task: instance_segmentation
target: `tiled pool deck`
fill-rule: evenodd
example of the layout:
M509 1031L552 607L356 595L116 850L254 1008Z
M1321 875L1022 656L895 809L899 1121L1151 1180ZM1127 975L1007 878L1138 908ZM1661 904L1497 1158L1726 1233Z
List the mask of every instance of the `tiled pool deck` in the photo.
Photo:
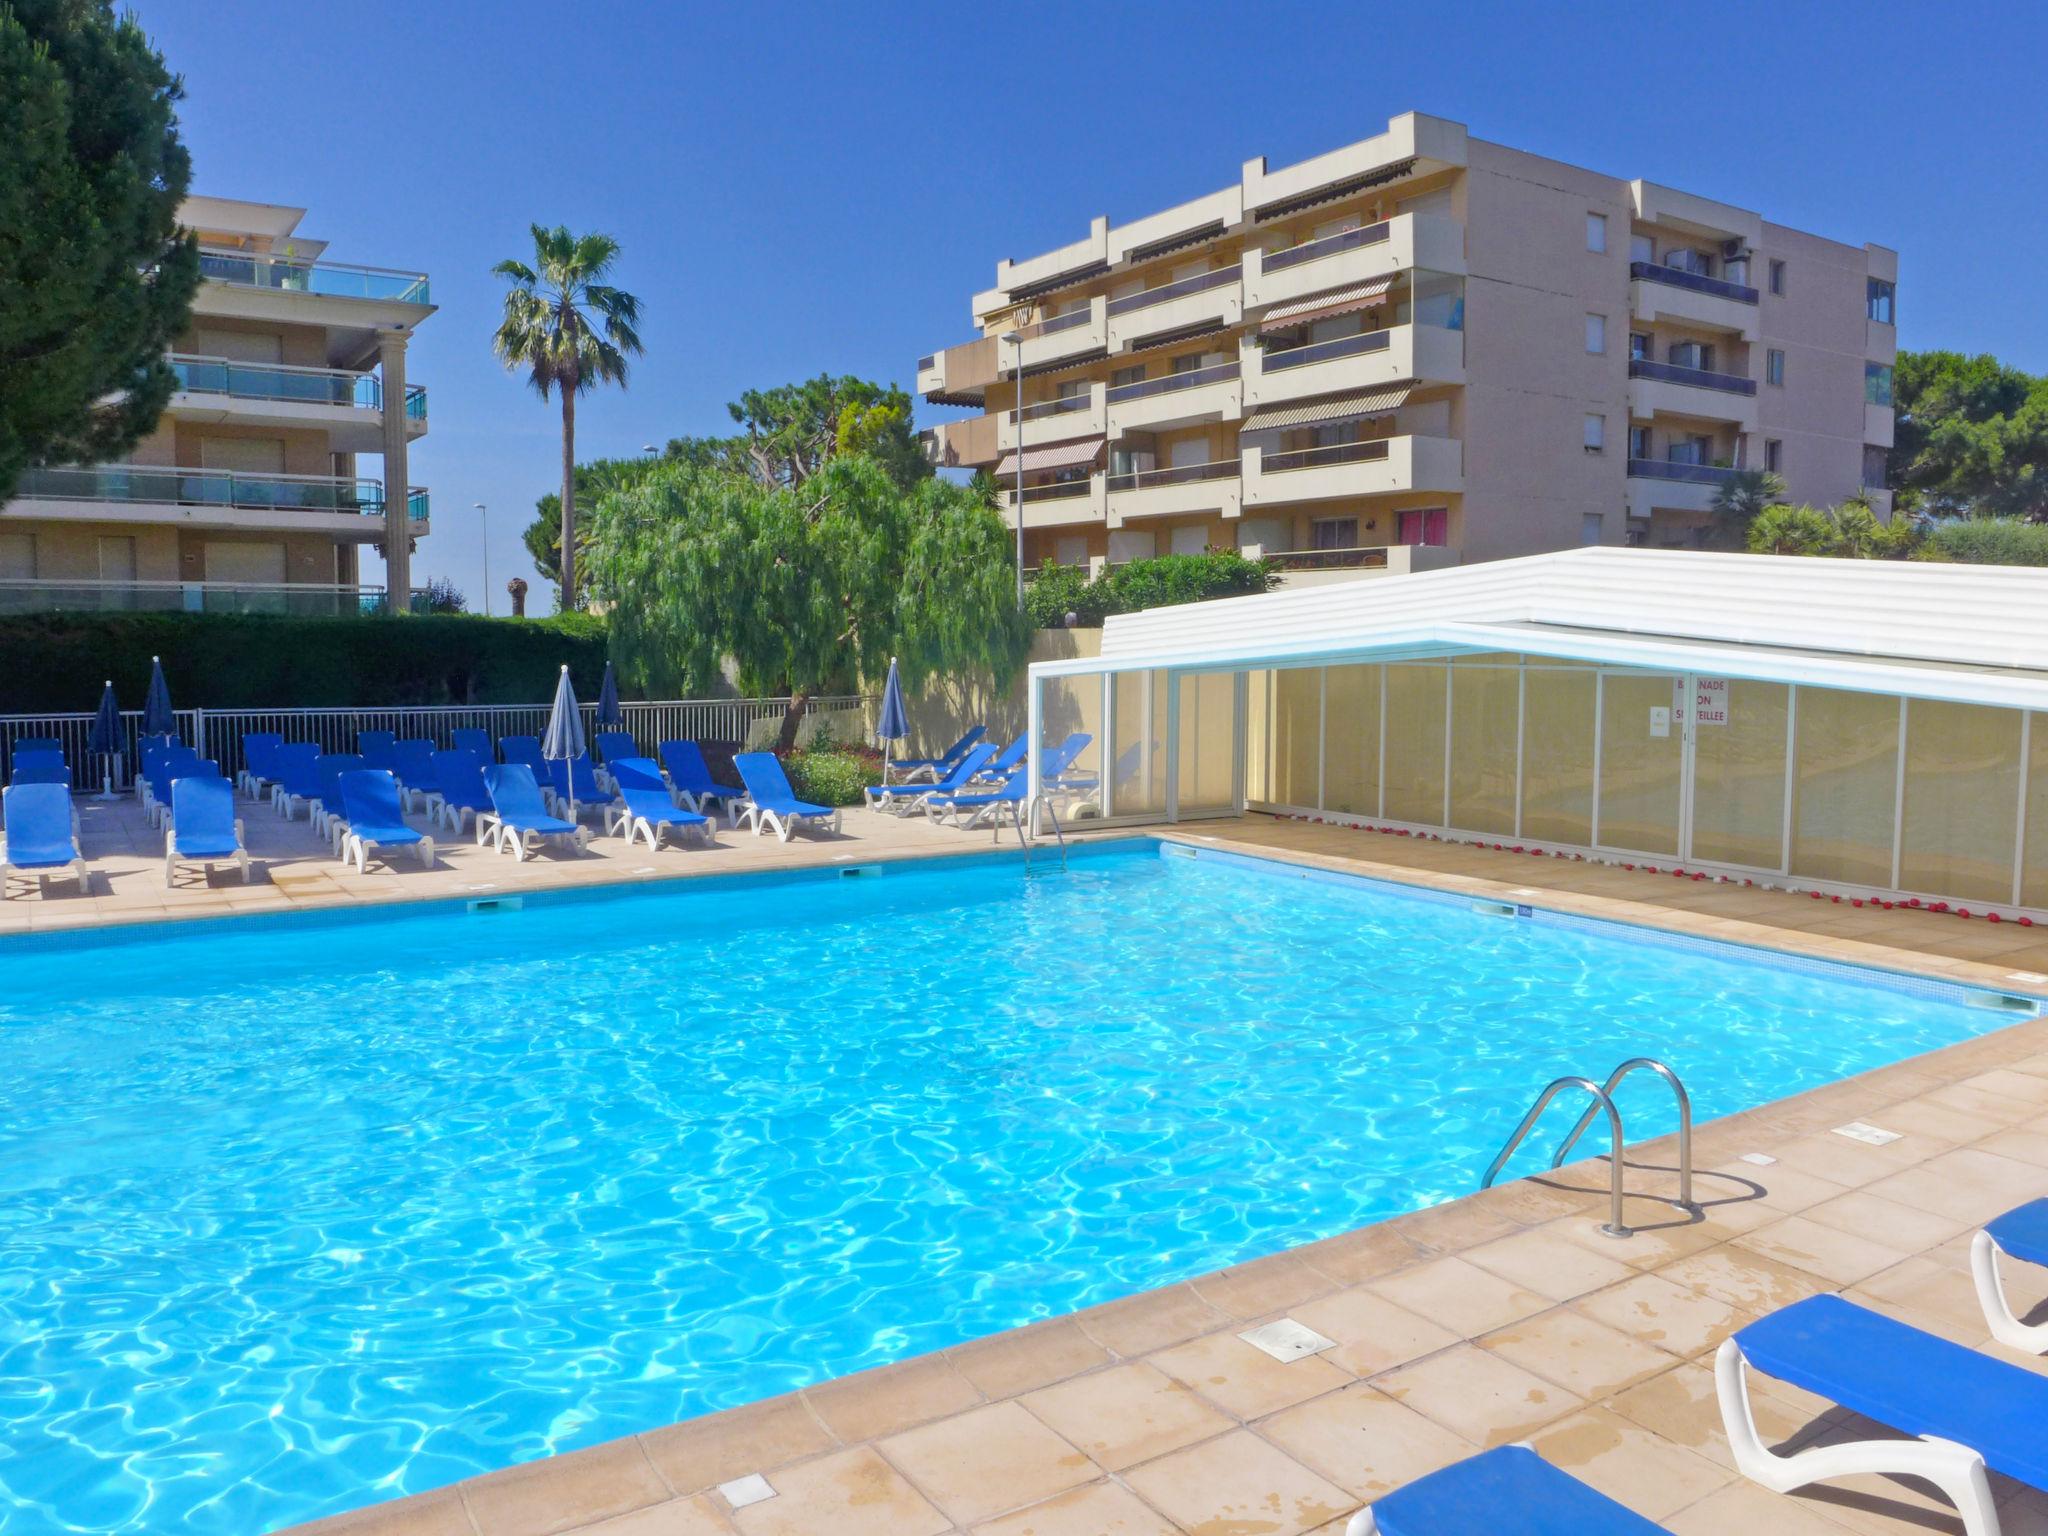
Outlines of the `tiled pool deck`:
M1779 1497L1736 1478L1714 1406L1710 1355L1726 1332L1769 1308L1827 1289L2039 1371L2048 1364L1988 1343L1966 1267L1969 1235L1988 1215L2048 1190L2048 1019L2034 1020L1699 1128L1694 1142L1706 1219L1688 1224L1669 1207L1671 1148L1656 1142L1631 1153L1630 1240L1603 1237L1604 1164L1582 1164L1189 1282L812 1389L301 1528L327 1536L942 1536L1278 1536L1336 1532L1362 1502L1481 1447L1516 1439L1676 1532L1828 1536L1961 1530L1950 1509L1922 1487L1865 1477ZM2048 932L1813 901L1790 895L1254 817L1184 829L1189 840L2048 997ZM87 847L101 873L92 893L0 905L0 930L507 890L677 874L922 855L990 844L919 824L853 815L846 839L779 845L725 832L723 851L646 853L600 839L587 857L520 864L456 842L442 870L343 875L302 826L251 813L251 848L272 863L268 881L163 892L160 843L129 806L84 805ZM1812 1441L1871 1430L1798 1391L1762 1381L1757 1415L1766 1434ZM1336 1348L1282 1365L1237 1338L1257 1323L1285 1316L1336 1340ZM1995 1479L2008 1536L2048 1534L2048 1498ZM718 1487L758 1473L774 1495L736 1507ZM1881 1147L1830 1134L1857 1119L1901 1134ZM2022 1313L2048 1290L2008 1272Z

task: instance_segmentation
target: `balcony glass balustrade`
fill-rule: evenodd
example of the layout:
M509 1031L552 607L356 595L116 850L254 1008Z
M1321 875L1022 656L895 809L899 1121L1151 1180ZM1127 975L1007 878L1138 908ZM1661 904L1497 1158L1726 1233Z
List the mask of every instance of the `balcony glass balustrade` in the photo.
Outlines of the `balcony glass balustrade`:
M1753 305L1759 303L1759 294L1755 288L1652 262L1636 261L1630 263L1630 278L1656 282Z
M385 504L383 482L369 478L250 474L214 470L134 465L36 467L21 474L15 497L122 503L155 503L383 515ZM415 490L417 521L425 518L425 491Z
M1754 396L1758 387L1753 379L1670 363L1661 363L1648 359L1636 358L1629 361L1628 372L1630 377L1716 390L1723 392Z
M336 370L235 362L227 359L175 354L168 360L182 392L224 395L235 398L338 406L379 411L383 404L381 379L375 374ZM425 386L409 385L406 392L406 415L415 421L427 419Z
M1386 242L1390 236L1390 222L1380 222L1345 231L1263 256L1262 271L1269 273L1308 263L1349 250Z
M429 303L429 280L425 274L339 263L307 260L284 255L202 249L200 253L201 276L208 280L235 285L342 298L396 301L422 304Z

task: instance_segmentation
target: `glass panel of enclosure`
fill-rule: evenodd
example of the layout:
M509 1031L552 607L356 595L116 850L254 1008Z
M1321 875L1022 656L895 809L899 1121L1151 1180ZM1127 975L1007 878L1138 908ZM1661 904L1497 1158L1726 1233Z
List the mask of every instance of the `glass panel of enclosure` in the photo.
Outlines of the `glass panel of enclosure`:
M1971 900L2004 902L2012 899L2021 774L2022 714L2014 710L1914 699L1908 705L1899 887Z
M1385 678L1384 815L1396 820L1439 826L1444 822L1447 685L1448 666L1443 663L1406 663L1388 665Z
M1715 679L1720 687L1698 690L1703 701L1695 728L1691 858L1774 871L1782 867L1790 693L1788 685L1736 679Z
M1607 673L1602 676L1601 717L1598 783L1598 841L1603 847L1675 856L1679 848L1683 750L1682 724L1676 717L1682 680L1669 675Z
M1598 674L1591 670L1531 664L1526 672L1522 745L1521 814L1519 837L1589 846L1592 842L1594 746L1598 714Z
M1234 673L1184 675L1179 681L1180 696L1176 764L1176 811L1181 815L1235 811L1237 798L1235 713L1237 688Z
M1068 770L1068 776L1099 781L1104 760L1102 726L1104 679L1101 675L1050 678L1045 684L1041 696L1041 745L1048 752L1077 732L1087 734L1091 740Z
M1110 814L1119 817L1135 815L1160 815L1165 811L1165 720L1166 706L1164 674L1149 672L1125 672L1113 674L1113 716Z
M1893 832L1898 806L1898 768L1901 701L1895 697L1804 687L1799 690L1795 733L1794 808L1790 873L1808 878L1877 886L1892 885Z
M1335 666L1325 670L1325 697L1322 808L1338 813L1375 817L1380 814L1380 754L1383 669L1376 665Z
M1275 803L1308 807L1318 805L1320 768L1321 668L1284 669L1271 674L1272 797Z
M2022 858L2022 904L2035 907L2048 907L2048 713L2037 713L2028 717L2027 732L2029 746L2024 844Z
M1281 798L1275 791L1273 732L1274 674L1269 671L1255 671L1248 676L1245 739L1245 791L1247 802L1268 805L1280 803Z
M1475 831L1512 836L1515 830L1521 668L1460 658L1451 668L1450 825Z

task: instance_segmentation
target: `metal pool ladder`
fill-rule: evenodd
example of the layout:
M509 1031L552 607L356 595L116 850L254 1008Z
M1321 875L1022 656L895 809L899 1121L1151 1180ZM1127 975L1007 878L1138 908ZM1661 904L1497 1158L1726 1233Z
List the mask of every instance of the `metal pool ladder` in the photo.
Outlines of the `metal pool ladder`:
M1028 818L1035 824L1037 812L1042 806L1050 820L1058 843L1062 871L1067 868L1067 847L1061 825L1051 796L1041 793L1031 801L1028 809L1021 811L1015 825L1020 846L1024 853L1027 872L1030 866L1031 842L1027 838L1023 825Z
M1480 1187L1489 1187L1552 1100L1566 1088L1582 1088L1593 1100L1554 1153L1550 1167L1559 1168L1598 1115L1604 1111L1608 1122L1610 1141L1609 1220L1600 1229L1605 1235L1625 1239L1633 1234L1624 1219L1624 1140L1622 1120L1611 1095L1621 1082L1635 1070L1649 1070L1661 1076L1671 1087L1678 1105L1679 1199L1673 1204L1688 1212L1698 1211L1693 1199L1690 1099L1679 1077L1668 1065L1649 1057L1637 1057L1618 1065L1603 1085L1577 1075L1562 1076L1546 1086L1488 1168Z

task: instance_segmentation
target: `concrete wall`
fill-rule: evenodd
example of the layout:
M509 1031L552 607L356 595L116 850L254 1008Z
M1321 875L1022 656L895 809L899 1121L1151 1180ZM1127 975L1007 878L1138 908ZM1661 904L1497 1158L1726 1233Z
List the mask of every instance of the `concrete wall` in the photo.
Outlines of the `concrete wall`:
M1759 439L1755 459L1762 463L1762 438L1782 441L1782 469L1792 501L1824 505L1836 503L1860 489L1864 432L1864 372L1867 356L1866 287L1871 261L1863 249L1766 222L1762 256L1786 261L1786 294L1769 293L1767 259L1758 273L1762 332L1754 375L1759 381ZM1772 347L1786 352L1784 386L1764 383L1763 352Z
M957 678L936 682L919 697L906 699L913 737L896 750L900 756L932 756L944 750L974 723L986 724L990 740L1005 745L1024 731L1027 711L1026 674L1021 670L1009 687L998 692L987 678ZM1059 697L1048 697L1044 737L1055 742L1077 729L1100 736L1100 687L1055 691ZM1099 656L1101 645L1101 629L1039 630L1034 636L1029 661L1037 662Z

